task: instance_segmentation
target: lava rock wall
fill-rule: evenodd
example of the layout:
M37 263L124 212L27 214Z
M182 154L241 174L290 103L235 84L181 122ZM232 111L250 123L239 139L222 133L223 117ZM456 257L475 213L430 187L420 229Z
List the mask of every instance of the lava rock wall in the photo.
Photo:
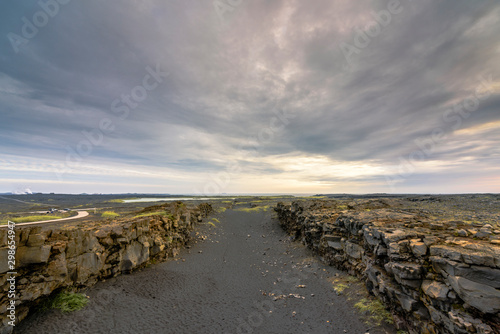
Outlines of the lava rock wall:
M112 277L137 269L153 261L162 260L177 254L180 248L185 245L196 222L200 221L210 213L212 207L206 203L188 209L183 203L177 203L166 216L155 215L127 220L96 222L60 227L42 228L41 226L16 228L16 266L15 285L16 323L27 317L28 311L44 297L59 289L72 287L79 288L91 286L101 279ZM7 257L7 229L3 227L0 231L0 257L2 261L0 268L0 285L2 293L0 297L0 333L9 333L13 328L8 324L7 311L10 300L7 293L10 287L8 279Z
M422 221L417 213L402 212L383 205L376 209L338 210L330 201L302 201L286 205L280 202L275 209L282 227L297 240L301 241L321 256L324 261L363 279L369 291L380 299L392 311L397 327L413 333L500 333L500 246L488 242L456 237L456 227L445 222Z

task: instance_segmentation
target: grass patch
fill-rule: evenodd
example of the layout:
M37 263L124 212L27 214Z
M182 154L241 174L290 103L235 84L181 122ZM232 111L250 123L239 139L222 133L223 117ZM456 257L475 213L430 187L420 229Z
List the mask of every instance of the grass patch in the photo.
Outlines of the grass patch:
M173 214L169 213L168 213L165 211L153 211L155 212L150 212L139 214L133 217L133 218L137 218L153 216L153 215L162 216L166 217L173 221L174 219L174 218Z
M218 214L219 213L222 213L226 211L228 209L225 207L220 207L216 210Z
M120 216L119 214L113 211L105 211L101 213L101 217L106 218L114 218Z
M215 223L220 223L220 221L216 218L212 218L211 221L208 222L208 224L214 227L216 227Z
M54 297L50 297L47 301L42 304L42 309L46 310L49 309L58 309L65 313L76 311L81 309L85 307L88 302L88 297L81 293L76 293L65 291L57 293Z
M29 216L12 218L7 220L2 220L1 223L3 224L7 224L9 220L13 222L18 223L32 222L49 220L60 219L64 217L58 216L52 216L36 215L32 215L34 216Z
M386 310L382 303L377 299L371 299L363 298L354 305L360 312L364 313L368 316L369 320L368 319L367 324L374 324L380 326L383 321L389 324L393 324L392 316L390 312Z
M164 211L156 211L154 212L149 212L141 214L134 216L134 218L146 217L155 215L164 216L166 215L166 212Z

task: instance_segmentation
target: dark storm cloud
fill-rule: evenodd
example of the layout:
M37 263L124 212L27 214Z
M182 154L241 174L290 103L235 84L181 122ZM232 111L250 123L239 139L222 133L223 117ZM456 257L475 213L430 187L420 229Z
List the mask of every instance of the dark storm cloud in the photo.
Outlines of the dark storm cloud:
M359 33L376 24L376 13L388 12L391 1L361 1L353 2L319 0L311 1L245 1L221 20L211 2L163 1L72 1L59 7L58 13L16 52L6 34L13 33L22 36L23 16L31 21L40 7L36 2L8 0L0 4L0 107L2 111L0 126L1 146L5 153L45 157L49 154L56 160L64 161L68 146L75 148L86 137L81 132L97 129L103 117L113 121L113 130L104 134L103 140L88 158L105 158L135 165L163 166L197 172L222 170L230 160L239 161L246 171L256 174L278 174L286 168L269 165L268 157L287 154L325 156L336 161L375 161L380 165L395 165L399 158L417 149L415 140L429 135L437 127L449 136L429 158L445 163L465 154L474 158L472 146L454 146L454 131L500 120L499 57L500 10L497 2L441 1L400 1L389 23L379 25L380 32L369 38L369 44L359 47ZM159 68L170 74L122 119L112 106L113 101L131 93L133 88L142 84L148 68ZM446 110L470 96L481 83L481 78L492 77L488 98L480 101L479 107L456 128L442 120ZM481 152L496 152L490 147L499 143L484 137ZM247 151L255 151L250 161L240 157ZM276 117L281 122L279 131L271 124ZM488 165L487 153L476 156ZM346 57L346 45L357 50Z

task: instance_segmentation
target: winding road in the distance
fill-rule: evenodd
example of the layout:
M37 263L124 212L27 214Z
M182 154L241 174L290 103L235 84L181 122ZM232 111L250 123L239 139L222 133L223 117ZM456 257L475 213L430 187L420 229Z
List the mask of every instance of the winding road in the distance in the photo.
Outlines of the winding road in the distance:
M79 213L75 216L64 218L50 220L38 221L34 222L18 223L14 224L17 226L22 226L40 224L47 223L51 223L76 219L81 218L83 218L89 215L88 211L81 210L80 212L80 210L76 212ZM0 227L7 227L8 225L6 224L4 225L0 225Z

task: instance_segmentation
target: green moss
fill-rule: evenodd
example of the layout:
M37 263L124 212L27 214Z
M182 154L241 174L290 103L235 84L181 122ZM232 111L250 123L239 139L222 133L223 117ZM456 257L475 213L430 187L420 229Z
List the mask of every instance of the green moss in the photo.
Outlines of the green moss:
M134 218L146 217L156 215L163 216L167 216L167 213L164 211L156 211L154 212L149 212L141 214L134 216ZM170 217L171 215L173 220L173 217L170 213Z
M9 219L11 221L17 223L32 222L49 220L60 219L64 217L58 216L52 216L36 215L32 215L34 216L29 216L13 218ZM7 224L8 220L2 220L1 224Z
M114 218L120 216L119 214L113 211L105 211L101 213L101 216L104 218Z
M392 325L393 321L392 316L390 312L386 310L382 303L377 299L371 299L363 298L354 305L360 312L365 313L369 317L369 321L366 323L375 324L379 327L383 321Z
M342 294L343 291L349 287L347 284L340 283L335 285L334 286L333 288L337 294L338 295Z

